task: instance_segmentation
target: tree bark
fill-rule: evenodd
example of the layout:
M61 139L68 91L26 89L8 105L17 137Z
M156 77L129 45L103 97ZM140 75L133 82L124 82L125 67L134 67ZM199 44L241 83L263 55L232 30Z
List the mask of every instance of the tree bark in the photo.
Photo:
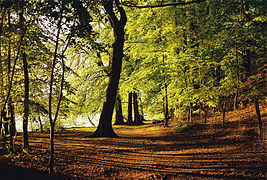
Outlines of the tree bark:
M226 108L226 100L224 100L223 105L223 119L222 124L224 128L225 122Z
M258 123L260 134L260 138L263 138L262 129L262 124L261 115L259 107L259 100L257 99L255 99L255 106L256 112L258 119Z
M4 135L3 140L6 141L7 141L7 136L9 133L9 124L8 126L9 120L8 115L4 113L4 126L3 124L4 128Z
M54 126L55 124L53 123L51 124L50 125L50 149L49 164L49 173L52 174L54 173L53 167L54 165Z
M14 143L13 139L15 135L16 132L15 119L14 106L12 102L12 98L9 99L9 105L8 103L9 109L9 115L10 119L9 126L9 135L10 151L13 152L14 152L14 146L13 142Z
M163 79L164 83L163 81L164 85L164 92L165 94L163 100L164 100L163 104L164 102L164 116L165 118L164 127L168 127L168 117L169 119L168 115L169 117L168 106L168 98L167 89L166 78L164 70L163 71L164 76L163 74L164 78ZM163 56L163 65L164 63L164 54Z
M14 73L15 75L15 69L18 57L19 57L21 45L25 35L26 30L25 28L20 37L20 38L18 47L15 59L14 58L14 62L12 72L11 71L11 53L12 52L8 52L8 80L9 84L8 90L4 103L3 107L1 111L0 122L0 126L2 123L2 118L4 118L4 112L10 96L11 95L11 91L13 83ZM11 40L9 38L9 44ZM8 20L10 26L10 19L9 21ZM7 51L10 51L10 47L9 46L9 50ZM11 73L11 78L10 76ZM8 45L10 46L10 44Z
M200 116L201 122L204 123L202 113L202 103L200 101L199 104Z
M41 116L39 116L38 120L39 122L41 134L42 133L44 132L42 123L41 118Z
M25 52L23 52L22 55L23 62L24 76L24 106L23 123L23 149L28 149L30 148L28 138L28 125L29 107L29 75L28 68L27 57Z
M60 15L59 20L57 25L58 31L57 31L55 48L54 55L52 63L51 74L50 78L49 91L49 98L48 111L50 126L50 147L49 166L49 173L52 174L54 173L54 168L53 170L54 162L54 129L56 121L58 116L60 105L62 98L63 87L64 79L64 60L63 56L64 54L64 50L61 57L62 59L62 76L60 89L60 93L56 111L54 119L53 120L52 113L52 95L53 87L54 75L54 71L56 63L58 49L59 41L59 37L62 25L61 24L62 20L63 8L62 6L60 10Z
M237 103L238 105L238 93L236 93L234 97L234 104L233 107L235 111L238 107Z
M136 92L133 92L133 98L134 112L134 124L142 124L140 117L138 105L137 94Z
M5 8L1 18L0 27L0 86L3 87L4 85L4 75L3 62L5 61L2 61L2 39L1 41L2 33L3 23L3 19L5 16ZM1 97L1 104L3 99L4 101L4 93L2 90L0 95L1 95L0 99ZM0 131L1 133L2 125L2 118L4 118L4 117L0 117ZM0 115L1 116L1 113Z
M128 113L127 122L125 123L129 124L133 124L132 113L132 92L129 92L128 95Z
M117 137L117 136L112 127L112 118L118 87L119 82L120 78L121 68L123 55L124 37L124 28L126 24L127 19L126 14L123 8L119 3L119 0L107 0L103 2L104 8L108 17L114 32L115 41L112 46L113 48L111 69L109 83L106 91L106 95L102 110L100 117L99 124L96 131L90 137ZM120 20L116 17L114 10L114 3L120 15Z
M168 100L167 89L167 85L164 79L165 86L164 84L165 94L165 99L164 97L165 101L165 112L164 110L165 120L164 127L168 127L169 114L168 107Z
M118 93L116 100L116 116L115 123L113 124L118 125L122 125L126 123L123 121L122 107L120 95Z
M192 123L192 103L190 101L189 110L189 122Z

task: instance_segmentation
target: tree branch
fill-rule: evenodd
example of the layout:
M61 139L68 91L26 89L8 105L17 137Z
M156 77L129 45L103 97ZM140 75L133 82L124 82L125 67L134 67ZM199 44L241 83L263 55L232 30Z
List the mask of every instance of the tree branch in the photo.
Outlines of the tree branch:
M104 8L107 14L112 27L117 26L119 22L119 21L115 14L113 10L113 0L109 0L108 2L103 3Z
M152 8L167 7L173 7L187 5L198 3L204 2L206 0L192 0L194 1L186 2L179 2L175 3L161 4L163 3L156 5L146 5L142 6L131 4L126 2L122 2L122 5L129 7L140 8Z
M123 9L119 1L120 0L115 0L115 3L120 13L120 22L123 27L126 25L127 19L126 13L124 9L124 7Z

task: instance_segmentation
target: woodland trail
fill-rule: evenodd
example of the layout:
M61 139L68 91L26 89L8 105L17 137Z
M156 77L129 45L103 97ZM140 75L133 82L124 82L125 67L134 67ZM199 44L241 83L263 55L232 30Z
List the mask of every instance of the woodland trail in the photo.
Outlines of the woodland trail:
M242 110L228 113L228 121L224 128L219 124L215 123L216 117L209 119L210 124L205 127L204 125L195 125L186 129L182 132L175 132L172 127L167 128L163 128L163 124L159 124L155 125L150 123L140 126L115 126L115 131L119 136L119 138L82 138L90 132L81 128L72 129L62 133L57 133L55 142L56 152L55 169L56 173L72 179L249 179L266 178L266 155L264 145L265 142L259 141L257 135L257 123L255 114L252 107ZM31 154L22 154L12 157L7 155L1 156L0 161L13 165L47 171L48 153L49 143L48 134L30 133L30 142L33 147ZM266 112L263 112L263 121L266 122Z

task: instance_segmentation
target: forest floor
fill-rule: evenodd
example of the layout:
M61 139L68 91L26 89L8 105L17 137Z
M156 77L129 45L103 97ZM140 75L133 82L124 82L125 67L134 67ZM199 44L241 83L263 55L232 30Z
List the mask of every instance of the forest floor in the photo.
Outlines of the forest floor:
M226 123L224 127L220 124L222 115L209 118L207 126L199 124L189 127L182 131L178 132L174 131L173 127L176 123L174 120L170 122L171 127L163 128L163 124L153 124L148 120L145 125L139 126L114 126L115 131L119 136L119 138L83 138L93 132L94 128L75 128L56 134L55 147L55 171L58 176L48 177L47 173L49 149L49 133L30 133L30 139L31 151L12 155L5 153L2 149L0 152L0 179L15 179L24 177L30 179L35 179L39 176L43 179L149 179L263 179L267 179L266 156L265 146L266 144L266 123L264 123L264 130L265 140L259 140L258 133L257 118L255 114L254 105L250 105L245 108L238 110L226 113ZM267 117L266 104L261 103L262 121L266 122ZM20 135L16 141L16 147L17 151L21 151L22 141Z

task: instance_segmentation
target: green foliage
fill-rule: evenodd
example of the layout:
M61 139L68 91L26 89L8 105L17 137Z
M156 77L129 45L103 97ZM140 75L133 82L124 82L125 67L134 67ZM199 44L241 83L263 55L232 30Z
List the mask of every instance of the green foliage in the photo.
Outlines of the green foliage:
M201 3L182 6L159 8L125 8L128 19L125 34L125 48L119 90L122 99L123 113L127 113L128 92L133 91L138 92L139 102L143 107L144 114L150 118L163 118L163 99L165 95L164 82L167 86L169 109L175 109L175 114L182 115L187 115L190 104L194 107L194 113L198 114L203 112L198 108L202 105L207 108L217 108L224 98L229 98L238 93L239 99L247 102L252 101L256 98L265 98L265 90L260 83L248 83L262 81L263 72L257 70L265 65L266 53L266 3L260 0L242 1L235 1L207 0ZM32 1L25 1L24 7L16 1L1 1L0 14L0 107L2 108L8 92L11 71L17 54L19 54L16 66L11 95L17 117L23 114L24 87L23 66L19 49L19 42L25 30L21 48L26 52L29 67L30 89L30 109L31 119L47 116L48 98L48 86L53 52L55 51L55 34L61 13L62 11L62 29L60 33L59 51L56 56L55 79L53 86L53 108L58 100L61 75L60 63L63 57L66 62L66 77L64 83L63 99L60 117L63 125L66 118L66 124L80 116L89 117L100 113L104 100L106 87L110 70L110 62L114 38L111 32L112 30L99 1L75 1L71 0L61 1ZM156 0L147 1L140 0L126 2L140 5L157 4L161 2ZM24 23L19 22L19 15L24 10ZM170 3L175 1L167 0L162 3Z

